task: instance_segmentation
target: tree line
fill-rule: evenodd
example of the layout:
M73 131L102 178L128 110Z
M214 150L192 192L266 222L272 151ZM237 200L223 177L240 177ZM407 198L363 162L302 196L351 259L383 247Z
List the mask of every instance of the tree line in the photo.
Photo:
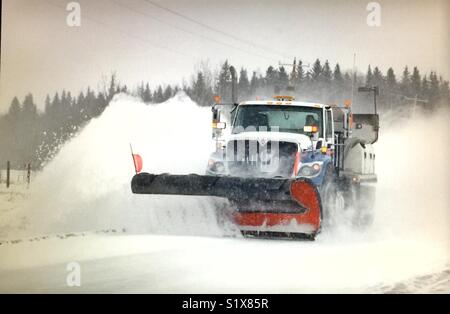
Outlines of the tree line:
M411 105L411 99L416 99L431 111L440 106L449 104L450 100L449 82L445 80L435 72L422 75L417 67L410 69L407 65L398 77L391 66L384 74L377 66L373 68L369 65L366 73L362 73L350 71L342 71L339 62L333 66L327 61L322 63L318 58L313 64L305 66L302 61L296 62L289 66L289 70L284 66L275 67L270 65L264 73L252 72L250 77L246 68L240 68L237 84L238 88L238 101L257 97L266 98L279 93L289 93L295 95L297 100L335 104L342 104L344 100L353 98L356 105L372 105L372 99L363 94L358 94L357 88L361 86L378 86L380 92L378 98L381 112L394 108ZM203 86L203 74L199 72L194 89L191 93L193 97L199 104L206 105L211 104L211 94L220 94L224 101L231 102L231 75L229 69L229 65L226 61L222 66L214 85L210 86Z
M32 94L26 95L22 102L16 97L12 99L8 112L0 117L0 163L4 165L8 159L14 168L22 168L26 163L31 162L34 168L40 168L48 162L66 141L77 134L83 126L93 118L100 116L116 93L127 93L137 97L147 104L155 104L164 102L182 90L201 106L209 106L213 103L214 95L220 95L223 102L231 102L232 76L229 62L225 61L214 76L212 69L205 67L194 74L189 83L184 82L182 86L160 85L152 90L149 82L143 82L133 89L118 83L116 76L112 75L103 91L95 91L89 87L75 96L65 90L46 97L43 111L38 110ZM371 96L357 93L356 89L360 86L378 86L380 91L378 98L378 107L381 112L393 109L411 107L414 102L419 103L425 110L432 111L441 106L448 106L450 102L449 82L444 80L435 72L422 75L417 67L406 67L398 77L391 67L384 74L379 67L369 66L366 73L353 73L353 71L342 71L338 63L332 66L328 61L323 62L318 59L311 65L296 60L289 66L268 66L264 73L253 71L249 74L248 69L242 68L236 72L237 101L271 97L275 94L286 93L295 95L297 100L337 104L341 104L348 98L360 106L362 111L370 110L373 103Z

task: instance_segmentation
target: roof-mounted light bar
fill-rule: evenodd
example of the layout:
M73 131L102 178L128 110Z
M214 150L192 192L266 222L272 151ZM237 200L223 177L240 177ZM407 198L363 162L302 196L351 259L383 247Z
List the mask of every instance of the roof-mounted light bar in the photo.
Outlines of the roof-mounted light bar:
M293 96L281 95L277 95L273 97L275 100L280 101L294 101L295 99L295 97Z

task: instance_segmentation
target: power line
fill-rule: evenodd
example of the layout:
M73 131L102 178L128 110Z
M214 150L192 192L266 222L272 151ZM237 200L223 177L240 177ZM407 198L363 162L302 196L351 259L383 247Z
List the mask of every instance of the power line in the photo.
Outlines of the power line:
M188 30L167 22L154 16L148 14L144 12L139 11L131 7L119 2L115 0L108 0L119 6L125 8L135 13L152 19L162 24L164 24L185 33L202 38L202 39L216 43L225 46L238 50L251 55L266 59L272 61L276 61L276 59L260 54L246 50L240 47L229 44L210 37L205 36Z
M277 51L273 50L270 48L250 41L239 37L216 28L194 19L190 17L178 12L171 9L163 6L150 0L142 0L149 4L173 14L190 22L196 24L200 26L227 37L231 38L235 40L260 49L263 49L279 56L294 58L294 57L290 55L286 55Z
M138 40L146 43L156 48L168 51L172 53L180 55L191 58L196 58L197 56L178 51L169 47L162 45L156 44L153 42L145 38L139 36L133 35L128 32L115 27L113 27L102 21L97 20L92 18L92 17L86 15L86 13L83 13L83 19L85 19L97 24L99 24L105 27L110 30L115 30L115 31L120 33L124 36ZM65 7L60 6L48 0L45 0L45 3L49 5L60 9L66 12L67 12Z

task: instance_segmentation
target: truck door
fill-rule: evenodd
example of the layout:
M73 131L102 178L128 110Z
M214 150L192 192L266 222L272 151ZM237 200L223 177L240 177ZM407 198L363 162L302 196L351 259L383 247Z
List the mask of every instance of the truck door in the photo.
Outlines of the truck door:
M323 145L329 148L333 148L334 142L334 132L333 113L330 107L330 109L325 109L325 134L324 138L325 142L326 145Z

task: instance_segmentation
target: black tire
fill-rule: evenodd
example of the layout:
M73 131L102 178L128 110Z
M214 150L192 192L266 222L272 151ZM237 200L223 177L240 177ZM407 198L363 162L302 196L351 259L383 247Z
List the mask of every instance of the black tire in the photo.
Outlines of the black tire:
M352 220L351 222L353 227L357 229L363 229L369 227L373 222L374 213L375 197L375 187L358 184L352 184L349 189L347 196L347 202L351 210L353 211Z
M282 232L258 231L251 231L241 230L242 237L249 238L267 239L272 240L270 239L277 240L297 240L314 241L317 233L311 234L296 233Z
M322 202L322 211L321 215L322 223L322 227L326 229L333 228L337 225L339 216L346 206L345 199L343 192L338 185L335 179L334 174L333 166L330 164L328 164L325 176L324 182L321 187L320 191Z

